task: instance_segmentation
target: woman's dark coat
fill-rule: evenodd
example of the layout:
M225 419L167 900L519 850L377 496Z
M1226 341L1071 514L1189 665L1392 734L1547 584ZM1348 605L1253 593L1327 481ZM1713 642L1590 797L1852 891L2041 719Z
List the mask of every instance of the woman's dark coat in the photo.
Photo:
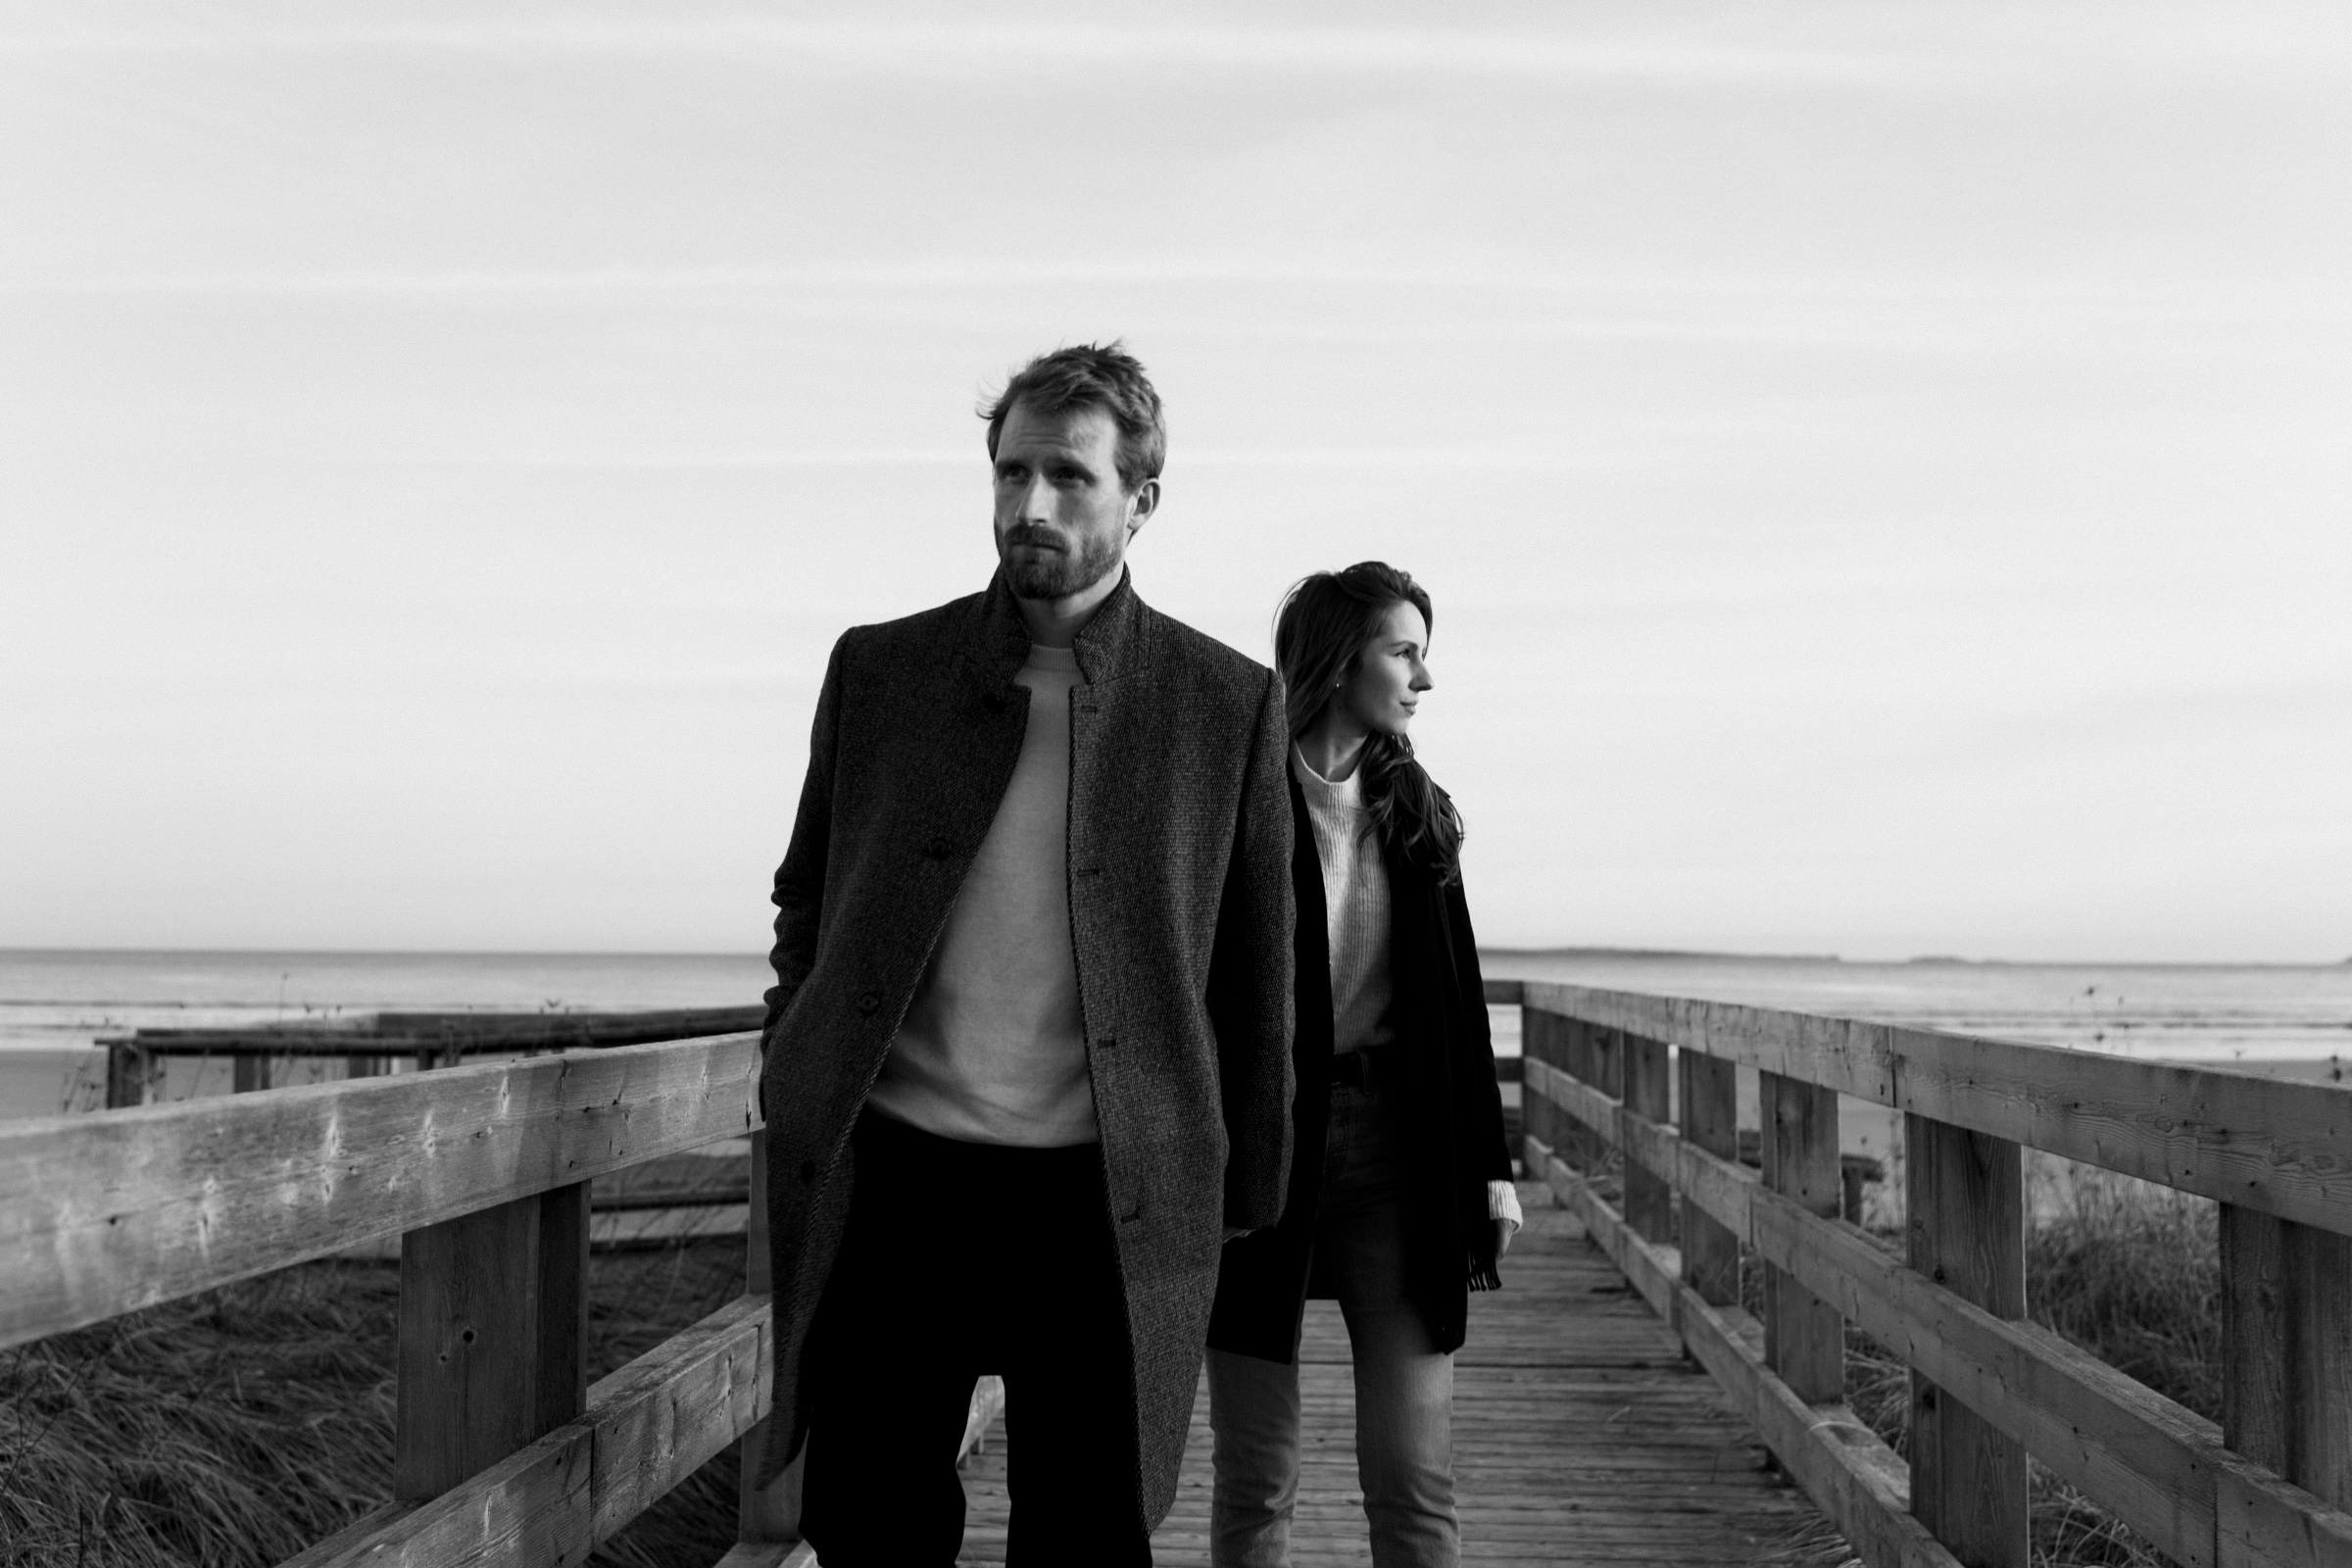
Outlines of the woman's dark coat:
M1435 874L1389 852L1383 855L1391 889L1394 1042L1381 1051L1399 1067L1408 1169L1406 1290L1438 1348L1450 1353L1464 1341L1469 1285L1473 1271L1492 1270L1494 1251L1487 1183L1512 1179L1478 955L1461 883L1441 886ZM1293 1360L1309 1285L1312 1236L1325 1155L1334 1031L1325 900L1321 866L1302 793L1294 779L1290 787L1294 832L1292 884L1297 911L1294 1150L1287 1203L1279 1226L1227 1244L1207 1343L1217 1348L1285 1363Z
M1291 848L1282 691L1271 670L1145 606L1124 579L1075 639L1067 848L1073 953L1113 1233L1126 1298L1145 1520L1155 1525L1172 1503L1225 1229L1273 1225L1286 1193L1291 1095ZM1001 577L985 592L899 621L851 629L834 648L812 726L809 765L790 847L775 878L776 932L761 1091L768 1137L768 1206L774 1277L774 1423L787 1440L764 1448L770 1475L800 1446L810 1414L800 1395L806 1336L839 1250L856 1177L851 1131L1019 757L1032 693L1013 681L1031 647L1026 627Z

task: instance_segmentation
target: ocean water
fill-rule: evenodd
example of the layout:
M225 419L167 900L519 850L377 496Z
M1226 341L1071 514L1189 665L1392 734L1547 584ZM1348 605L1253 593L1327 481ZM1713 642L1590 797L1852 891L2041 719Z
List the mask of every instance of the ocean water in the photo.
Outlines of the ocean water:
M382 1008L583 1009L753 1004L770 979L762 955L550 955L0 951L0 1117L53 1114L103 1103L103 1059L94 1040L142 1027L245 1025L339 1019ZM1948 962L1850 963L1828 959L1586 953L1489 952L1487 973L1718 1000L1938 1027L2098 1052L2191 1060L2341 1081L2340 1056L2352 1056L2352 966L2062 965ZM177 1062L163 1092L168 1099L226 1089L227 1064ZM1518 1051L1517 1009L1494 1010L1498 1052ZM1866 1149L1886 1136L1856 1127Z
M756 1004L772 979L763 955L543 955L0 950L0 1118L102 1107L105 1064L95 1040L144 1027L220 1027L331 1021L382 1009L582 1010ZM228 1063L174 1060L161 1092L166 1100L227 1090ZM314 1081L339 1067L298 1063L296 1081Z

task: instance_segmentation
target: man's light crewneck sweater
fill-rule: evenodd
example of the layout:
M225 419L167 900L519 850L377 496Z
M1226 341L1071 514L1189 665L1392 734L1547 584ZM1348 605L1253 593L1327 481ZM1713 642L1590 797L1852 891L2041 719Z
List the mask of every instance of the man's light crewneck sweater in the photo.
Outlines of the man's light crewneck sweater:
M1099 1141L1077 983L1067 881L1067 817L1070 781L1070 694L1081 678L1073 651L1033 646L1016 681L1031 692L1026 727L1013 773L868 1098L882 1113L946 1138L966 1142L1033 1147L1063 1147Z

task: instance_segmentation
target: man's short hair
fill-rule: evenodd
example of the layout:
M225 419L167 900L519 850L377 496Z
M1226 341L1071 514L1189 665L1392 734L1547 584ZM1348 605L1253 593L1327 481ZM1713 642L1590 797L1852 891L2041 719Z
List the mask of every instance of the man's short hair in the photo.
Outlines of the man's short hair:
M1122 489L1130 495L1162 471L1167 440L1160 400L1142 365L1117 342L1067 347L1038 356L1012 375L995 400L979 412L987 421L987 451L994 462L1004 421L1016 406L1040 414L1058 414L1075 409L1099 408L1110 417L1117 428L1116 465Z

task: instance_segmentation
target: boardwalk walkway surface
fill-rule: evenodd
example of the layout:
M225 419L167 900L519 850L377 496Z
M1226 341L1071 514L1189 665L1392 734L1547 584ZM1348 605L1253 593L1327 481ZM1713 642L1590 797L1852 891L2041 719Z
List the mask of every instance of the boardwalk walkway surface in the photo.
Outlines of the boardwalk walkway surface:
M1506 1290L1473 1297L1469 1342L1456 1358L1455 1457L1465 1563L1680 1568L1754 1563L1779 1551L1817 1517L1808 1502L1765 1464L1765 1449L1677 1341L1542 1185L1524 1183L1529 1222L1505 1261ZM1353 1459L1352 1396L1346 1331L1332 1302L1311 1302L1305 1337L1306 1473L1292 1544L1295 1568L1370 1563ZM1210 1488L1206 1389L1202 1389L1174 1511L1153 1540L1161 1568L1205 1566ZM969 1509L964 1563L1003 1563L1007 1517L1006 1463L1011 1433L1001 1433L965 1471Z

